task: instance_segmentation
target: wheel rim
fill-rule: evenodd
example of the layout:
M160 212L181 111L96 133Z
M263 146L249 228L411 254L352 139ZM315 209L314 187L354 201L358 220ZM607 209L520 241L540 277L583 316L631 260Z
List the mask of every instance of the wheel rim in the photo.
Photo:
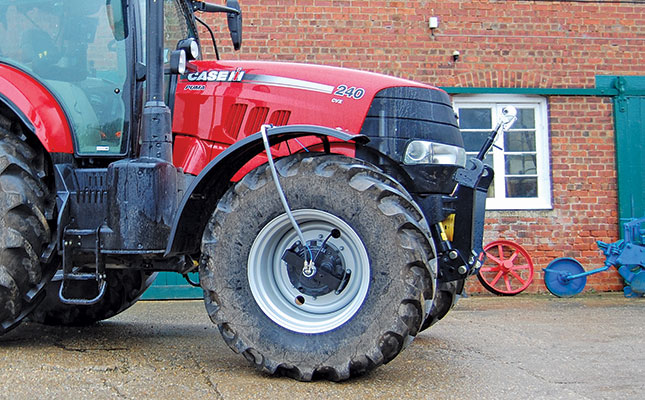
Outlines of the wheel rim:
M576 259L564 257L553 260L544 271L544 279L545 285L550 292L556 296L561 297L570 297L582 292L586 284L586 276L573 279L568 279L571 276L586 272L583 267Z
M339 218L324 211L309 209L292 211L306 240L321 240L328 236L332 229L338 229L341 233L340 238L330 238L328 243L339 249L344 268L351 270L348 281L340 293L333 292L316 297L300 292L292 283L288 274L286 264L282 259L283 253L299 240L286 214L282 214L271 221L261 230L252 245L248 260L247 269L250 288L255 301L265 314L277 324L292 331L302 333L320 333L332 330L340 326L352 318L360 308L367 295L370 278L370 270L368 254L359 236L349 225Z
M534 272L534 266L530 256L526 250L518 244L510 241L502 240L498 240L490 243L485 246L484 251L486 255L486 261L479 271L479 277L482 284L490 291L494 293L509 295L517 294L525 290L532 283Z

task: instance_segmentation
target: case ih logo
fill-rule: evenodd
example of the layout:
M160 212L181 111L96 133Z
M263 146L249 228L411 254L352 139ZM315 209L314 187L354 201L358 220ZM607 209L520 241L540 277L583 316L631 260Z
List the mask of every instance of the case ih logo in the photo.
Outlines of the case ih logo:
M243 70L228 71L222 70L208 70L206 71L199 71L192 73L186 75L187 80L191 82L241 82L246 72Z

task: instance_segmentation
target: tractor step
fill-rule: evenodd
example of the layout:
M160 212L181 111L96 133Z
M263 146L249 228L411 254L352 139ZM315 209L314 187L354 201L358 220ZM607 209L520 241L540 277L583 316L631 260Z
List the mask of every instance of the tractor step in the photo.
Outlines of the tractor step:
M72 305L92 305L98 303L103 297L106 291L107 284L106 275L105 256L101 253L100 232L101 226L95 230L81 229L65 229L63 235L63 269L56 274L53 280L60 280L59 298L62 303ZM95 259L94 272L75 270L72 261L72 254L74 250L80 247L89 240L93 240L95 245L94 248ZM97 287L97 294L93 297L71 297L66 295L66 291L73 282L79 282L96 281Z
M107 283L103 276L97 278L97 274L83 273L78 274L69 274L63 277L59 292L59 298L62 303L72 305L93 305L100 301L103 297L106 291ZM67 285L65 284L71 281L88 281L91 280L96 280L97 282L98 294L92 298L69 298L64 295L65 290Z

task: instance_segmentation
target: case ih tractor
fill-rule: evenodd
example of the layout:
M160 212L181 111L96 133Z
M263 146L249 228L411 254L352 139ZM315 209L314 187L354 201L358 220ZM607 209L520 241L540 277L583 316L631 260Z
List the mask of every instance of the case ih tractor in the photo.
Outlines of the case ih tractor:
M207 311L228 345L264 371L306 380L321 378L340 380L361 374L393 359L417 334L445 316L468 275L476 271L481 244L484 200L493 172L476 159L468 162L448 94L434 87L375 74L320 66L261 62L200 60L195 13L226 12L235 49L241 44L241 12L236 0L222 6L187 0L0 0L0 175L0 334L26 319L53 325L84 325L112 317L132 305L153 281L156 271L198 272Z

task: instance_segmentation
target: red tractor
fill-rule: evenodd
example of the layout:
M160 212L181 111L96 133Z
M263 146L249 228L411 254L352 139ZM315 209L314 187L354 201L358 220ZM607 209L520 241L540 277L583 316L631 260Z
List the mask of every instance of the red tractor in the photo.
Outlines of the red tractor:
M376 74L320 66L246 61L200 61L196 13L225 12L235 49L241 45L241 10L236 0L222 6L189 0L0 0L0 169L0 335L26 319L47 324L83 325L109 318L131 306L150 285L157 271L198 272L207 311L228 345L262 370L306 381L317 378L344 380L391 361L418 333L443 317L451 308L467 277L478 269L484 216L483 206L493 171L476 159L468 162L449 95L435 87Z

